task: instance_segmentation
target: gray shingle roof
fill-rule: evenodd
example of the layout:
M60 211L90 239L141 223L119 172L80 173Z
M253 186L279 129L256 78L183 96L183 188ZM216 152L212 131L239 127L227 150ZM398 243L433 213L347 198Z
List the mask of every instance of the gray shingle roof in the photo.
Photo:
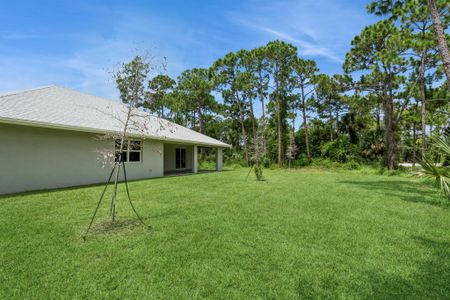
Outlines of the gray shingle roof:
M126 106L121 103L57 86L48 86L7 94L0 94L0 122L9 123L74 130L98 133L119 132L123 130L123 124L127 111ZM152 116L140 110L133 122L135 124L139 123L139 126L132 126L131 131L135 134L141 134L149 138L209 146L230 147L227 144L169 121Z

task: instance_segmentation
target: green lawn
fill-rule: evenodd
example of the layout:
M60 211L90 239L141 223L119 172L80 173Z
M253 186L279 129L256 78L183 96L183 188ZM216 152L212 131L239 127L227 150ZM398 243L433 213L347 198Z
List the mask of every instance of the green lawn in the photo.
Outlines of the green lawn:
M131 182L132 197L136 206L152 230L143 229L135 221L122 193L118 209L120 223L115 229L107 226L109 198L104 204L96 226L86 241L80 238L88 223L102 188L98 186L14 195L0 197L0 298L176 298L356 298L448 298L450 294L450 209L440 203L437 191L410 178L393 176L363 175L357 172L332 172L309 169L297 171L278 170L265 172L268 182L245 181L247 170L242 170Z

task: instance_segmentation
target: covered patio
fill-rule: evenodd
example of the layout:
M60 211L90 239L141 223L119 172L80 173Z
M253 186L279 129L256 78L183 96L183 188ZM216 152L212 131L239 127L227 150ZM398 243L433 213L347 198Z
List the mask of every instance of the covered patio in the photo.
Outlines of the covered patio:
M180 143L164 143L163 157L164 167L164 176L188 174L203 172L211 172L211 170L199 170L199 148L211 148L215 149L215 171L221 171L223 167L223 147L215 147L192 145Z

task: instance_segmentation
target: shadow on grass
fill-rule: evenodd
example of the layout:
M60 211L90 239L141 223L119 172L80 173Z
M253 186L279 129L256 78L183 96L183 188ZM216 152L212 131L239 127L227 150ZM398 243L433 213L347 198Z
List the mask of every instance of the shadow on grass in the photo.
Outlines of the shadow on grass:
M419 182L397 181L382 180L376 181L358 181L360 180L350 181L340 181L337 183L356 186L370 191L382 193L387 196L399 198L405 201L416 203L423 203L438 206L446 206L446 199L441 195L437 189L435 190L431 189L430 186Z
M352 280L343 284L339 277L341 275L328 272L319 280L313 281L307 278L300 279L297 284L297 295L302 299L331 298L384 299L448 299L450 292L450 242L446 241L438 241L426 237L412 236L411 238L412 242L417 244L421 247L427 249L429 254L419 261L415 261L415 265L407 271L402 272L403 266L399 265L385 268L382 264L373 269L363 270L353 270ZM406 263L400 261L401 265ZM410 265L411 261L406 264Z
M448 299L450 292L450 269L449 265L450 257L450 242L437 241L429 238L414 236L412 240L429 251L430 255L425 259L420 261L416 266L416 271L412 274L408 274L403 276L385 272L379 270L366 273L370 281L372 292L371 296L382 299L404 298L405 299Z

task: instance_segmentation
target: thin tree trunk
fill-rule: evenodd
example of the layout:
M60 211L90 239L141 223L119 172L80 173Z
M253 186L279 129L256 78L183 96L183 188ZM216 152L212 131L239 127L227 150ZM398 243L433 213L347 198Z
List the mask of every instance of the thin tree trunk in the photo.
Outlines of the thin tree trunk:
M279 96L278 68L276 65L275 70L275 75L276 73L275 80L275 90L277 109L277 133L278 153L278 163L281 167L283 158L282 135L282 130L281 109L281 100Z
M253 103L252 99L248 100L250 101L250 110L252 126L253 134L254 138L256 135L256 129L255 118L254 114Z
M332 141L334 140L333 127L333 119L332 112L330 109L329 114L329 118L330 134L330 140Z
M239 114L241 126L242 135L243 139L244 147L244 152L245 156L246 166L249 166L249 159L247 145L247 138L244 121L244 115L243 110L241 106L241 102L237 93L235 94L237 102L237 103L239 110Z
M338 124L339 120L339 111L340 110L336 109L335 114L336 131L337 138L338 136L339 138L339 122Z
M421 139L422 143L421 148L421 153L422 159L425 155L426 149L426 99L423 98L422 100L421 111L421 127L422 125Z
M192 121L191 128L195 130L196 122L196 115L195 110L192 115Z
M390 100L385 100L385 113L384 120L385 130L386 152L386 167L390 170L394 169L395 165L395 155L394 134L392 124L392 120L391 105Z
M428 0L428 6L432 20L433 24L435 30L438 43L438 47L441 55L447 79L447 87L450 92L450 56L447 41L445 35L444 29L442 24L438 10L436 6L435 0Z
M116 171L114 183L114 191L112 197L111 206L111 210L112 222L115 222L115 218L117 201L117 190L119 178L120 165L121 159L121 154L119 157L119 161L118 165L116 162Z
M261 71L260 69L258 74L259 76L259 90L261 105L262 113L262 117L265 118L265 102L263 89L262 82L263 82L262 77Z
M118 160L118 165L116 162L116 171L114 183L114 191L112 196L111 205L111 210L112 222L116 221L115 220L115 217L117 201L117 188L118 184L120 167L120 163L124 163L122 160L122 156L124 149L125 140L129 122L131 117L132 109L131 107L128 107L127 115L122 133L120 144Z
M395 167L396 145L395 136L395 129L393 115L393 104L392 85L392 81L389 81L389 94L385 97L384 101L385 111L384 115L385 131L385 140L387 145L386 162L386 166L389 170L393 170Z
M198 112L199 125L199 129L200 133L205 134L205 130L206 124L205 125L204 115L200 108ZM201 147L200 150L200 159L203 160L205 156L205 148Z
M200 109L198 113L199 125L199 129L200 133L204 134L205 132L205 125L203 113L202 113Z
M309 160L311 160L311 155L310 151L309 138L308 128L306 110L306 104L304 91L304 87L302 86L301 85L301 89L302 107L302 112L303 122L304 132L306 151L308 159Z
M280 99L278 99L277 102L277 115L278 121L277 119L278 127L278 135L277 139L278 143L278 162L280 166L282 163L282 158L283 152L282 154L283 149L282 144L282 127L281 114L281 110Z
M376 128L378 132L379 132L381 128L381 124L380 111L379 104L376 110Z
M416 129L416 124L414 121L413 126L413 145L412 162L412 166L415 167L416 161L416 150L417 152L416 145L417 138Z
M421 106L421 120L422 132L421 137L422 141L421 150L421 155L423 159L425 155L426 143L426 101L425 80L425 53L422 52L421 57L421 64L419 70L419 82L420 86Z
M265 120L265 100L263 86L263 81L261 72L262 72L260 68L258 72L259 80L259 94L260 98L262 115L262 119ZM262 140L263 148L266 149L266 144L265 133L266 132L262 131ZM255 135L256 137L256 133L255 131Z

